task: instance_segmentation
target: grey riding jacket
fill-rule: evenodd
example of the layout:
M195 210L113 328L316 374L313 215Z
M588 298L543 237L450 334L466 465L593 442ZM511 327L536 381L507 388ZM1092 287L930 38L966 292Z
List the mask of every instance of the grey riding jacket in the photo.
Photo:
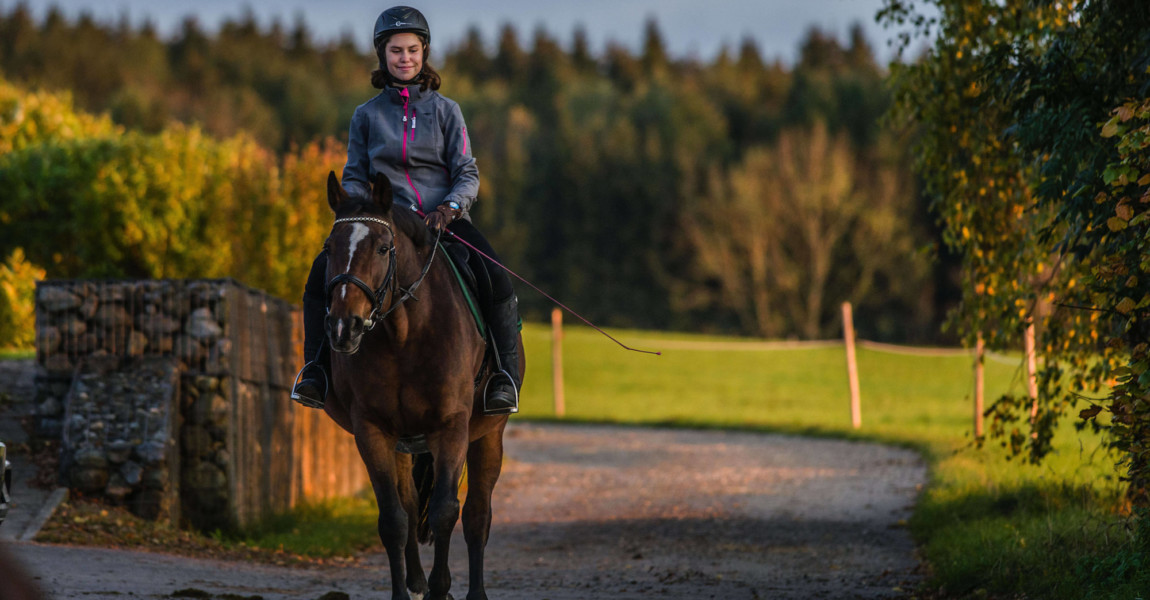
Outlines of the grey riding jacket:
M460 204L465 218L476 198L479 186L479 177L461 110L457 103L432 90L421 91L418 86L399 88L389 86L355 110L350 123L347 160L343 173L342 186L350 197L370 198L370 183L378 173L383 173L390 181L397 206L417 209L424 213L434 210L439 204L454 201Z

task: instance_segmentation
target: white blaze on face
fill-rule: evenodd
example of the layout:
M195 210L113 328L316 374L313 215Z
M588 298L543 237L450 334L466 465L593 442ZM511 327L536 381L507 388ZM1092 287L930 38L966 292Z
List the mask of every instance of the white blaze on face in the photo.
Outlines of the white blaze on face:
M352 226L352 232L350 237L349 254L348 262L346 267L344 273L349 273L353 261L357 251L358 245L369 235L370 231L368 227L361 223L354 223ZM346 299L347 285L345 282L341 294L341 298Z

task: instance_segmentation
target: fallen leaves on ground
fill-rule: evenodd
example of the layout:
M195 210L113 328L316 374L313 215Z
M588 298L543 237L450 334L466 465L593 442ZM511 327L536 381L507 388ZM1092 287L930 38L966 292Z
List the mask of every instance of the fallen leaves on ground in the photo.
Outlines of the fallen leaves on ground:
M232 561L248 561L287 566L303 566L354 563L356 558L312 558L280 551L251 547L240 541L230 541L192 531L182 530L167 523L147 521L133 515L125 508L105 505L82 499L74 499L59 506L51 518L34 539L39 542L85 546L92 546L175 554L185 556Z

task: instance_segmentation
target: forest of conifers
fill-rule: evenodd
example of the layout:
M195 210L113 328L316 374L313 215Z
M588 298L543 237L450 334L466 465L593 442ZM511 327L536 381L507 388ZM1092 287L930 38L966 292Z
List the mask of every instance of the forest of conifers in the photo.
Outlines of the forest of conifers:
M885 73L858 27L845 42L812 29L794 66L764 60L751 39L711 60L668 56L655 20L649 22L638 54L615 44L596 54L578 29L565 45L540 28L526 38L509 25L492 41L477 32L432 47L431 60L443 77L442 93L460 103L481 171L481 191L472 218L511 268L596 322L617 326L809 339L838 335L840 302L853 301L860 336L891 341L937 341L950 287L945 269L931 260L937 238L912 179L903 141L880 121L889 104ZM378 93L369 84L375 54L349 40L317 41L305 24L260 26L251 15L210 28L188 19L173 36L160 36L152 26L67 19L55 10L39 21L20 5L0 15L0 259L35 265L51 277L232 277L297 302L312 258L331 224L323 190L326 171L342 169L347 124L355 107ZM518 290L528 319L542 319L549 301L522 286Z

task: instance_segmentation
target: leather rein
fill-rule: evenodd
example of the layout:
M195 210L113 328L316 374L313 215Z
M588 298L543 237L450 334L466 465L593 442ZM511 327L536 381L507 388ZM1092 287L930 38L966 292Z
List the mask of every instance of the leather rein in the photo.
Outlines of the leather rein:
M349 283L361 289L372 303L372 311L364 321L364 332L369 331L380 321L385 319L409 299L419 300L414 294L423 282L432 265L439 246L442 230L437 233L435 242L417 280L406 288L399 286L397 276L397 255L394 230L389 222L383 219L365 216L336 219L332 226L343 223L360 222L383 224L391 237L391 241L386 251L388 264L383 282L374 290L360 278L350 273L344 273L336 276L329 280L325 288L326 308L330 314L331 293L337 285ZM390 290L393 301L387 309L383 310L384 298ZM397 292L402 294L396 299Z

